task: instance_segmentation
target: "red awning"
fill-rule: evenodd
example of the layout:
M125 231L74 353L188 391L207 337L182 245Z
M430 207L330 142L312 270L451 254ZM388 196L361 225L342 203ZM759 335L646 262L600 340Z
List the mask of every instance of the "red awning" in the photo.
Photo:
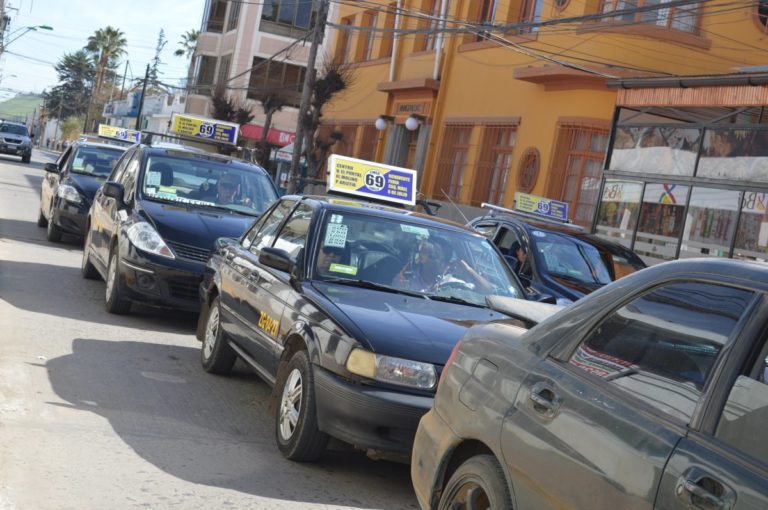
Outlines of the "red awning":
M283 147L293 142L296 134L274 129L269 129L267 135L267 141L269 144ZM240 133L242 137L251 140L260 141L262 135L263 127L251 124L246 124L241 126Z

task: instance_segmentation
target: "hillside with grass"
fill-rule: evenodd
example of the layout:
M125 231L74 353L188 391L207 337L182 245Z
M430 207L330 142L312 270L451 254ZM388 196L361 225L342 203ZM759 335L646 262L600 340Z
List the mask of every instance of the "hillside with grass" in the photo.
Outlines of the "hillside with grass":
M43 98L39 95L18 95L10 99L0 102L0 118L8 120L24 121L27 118L31 119L36 109L38 114L43 103Z

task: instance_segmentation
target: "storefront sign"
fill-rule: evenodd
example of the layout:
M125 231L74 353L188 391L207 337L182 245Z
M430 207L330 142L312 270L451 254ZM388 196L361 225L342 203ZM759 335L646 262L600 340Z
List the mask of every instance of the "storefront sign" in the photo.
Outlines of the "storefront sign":
M515 195L515 208L518 210L537 214L562 221L568 221L568 205L567 203L518 192Z
M329 190L362 197L366 197L400 204L415 205L417 186L417 171L336 155L332 155L329 160L330 175L329 180Z
M267 142L270 144L282 147L291 144L295 139L295 133L288 132L270 128L267 132ZM263 126L259 126L252 124L246 124L240 127L240 133L243 138L261 142L263 130Z
M98 136L101 137L128 141L136 143L139 143L140 139L140 132L134 130L103 124L99 124L98 131Z
M174 113L172 118L171 127L171 132L188 137L205 139L234 145L237 140L239 126L234 123L225 122L213 119L201 118L182 114Z

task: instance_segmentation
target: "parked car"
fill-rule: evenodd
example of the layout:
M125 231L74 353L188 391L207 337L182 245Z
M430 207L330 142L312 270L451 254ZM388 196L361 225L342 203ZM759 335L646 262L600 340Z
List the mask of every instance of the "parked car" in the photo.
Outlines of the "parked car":
M117 164L108 179L97 192L87 218L81 271L85 278L104 278L106 282L106 309L112 313L127 313L132 302L195 311L199 310L198 289L206 262L217 237L239 238L251 225L277 198L277 190L265 170L251 163L176 144L143 144L128 149Z
M46 174L42 182L41 195L37 224L41 227L46 227L46 238L50 241L56 242L60 240L63 233L79 236L84 236L86 219L96 191L110 174L115 164L125 151L125 147L91 142L77 141L64 152L55 163L45 163Z
M420 422L414 447L410 473L421 508L532 509L768 509L768 443L764 439L768 421L768 265L715 259L690 259L650 267L604 287L525 330L505 321L471 328L453 352L441 378L433 409Z
M330 435L372 454L408 458L418 420L431 406L437 379L452 348L468 327L481 320L508 319L515 312L501 313L487 308L487 294L524 298L526 294L496 248L483 237L462 226L444 220L354 199L285 196L239 240L222 239L210 258L201 291L203 304L196 334L202 342L201 361L206 372L228 374L238 356L274 388L276 445L285 457L298 461L311 461L321 456Z
M30 163L32 150L32 144L29 132L25 124L7 121L0 121L0 153L20 156L23 163Z
M497 208L491 210L489 215L473 219L468 225L494 241L526 287L537 293L555 296L557 304L566 305L613 281L646 267L645 263L631 250L618 243L610 241L589 233L579 226L511 210L501 211Z

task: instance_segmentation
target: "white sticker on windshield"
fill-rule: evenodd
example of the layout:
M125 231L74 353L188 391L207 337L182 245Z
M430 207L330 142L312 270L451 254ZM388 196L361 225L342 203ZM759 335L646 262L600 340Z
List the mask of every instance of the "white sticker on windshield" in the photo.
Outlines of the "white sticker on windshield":
M84 158L75 158L72 164L72 168L78 170L82 170L83 166Z
M334 214L333 214L330 219L330 223L338 224L342 223L343 217L342 215Z
M149 171L146 175L145 186L159 186L161 182L161 173Z
M326 231L324 245L330 247L344 248L345 246L348 230L347 225L338 223L328 223Z
M533 230L535 231L532 231L532 235L536 236L537 237L542 237L540 238L546 237L546 234L543 232L537 230Z
M157 188L152 186L153 187L147 187L146 190L147 194L153 195L157 193L158 189Z
M425 237L429 238L429 233L428 229L411 225L405 224L401 224L400 227L403 232L414 234Z

